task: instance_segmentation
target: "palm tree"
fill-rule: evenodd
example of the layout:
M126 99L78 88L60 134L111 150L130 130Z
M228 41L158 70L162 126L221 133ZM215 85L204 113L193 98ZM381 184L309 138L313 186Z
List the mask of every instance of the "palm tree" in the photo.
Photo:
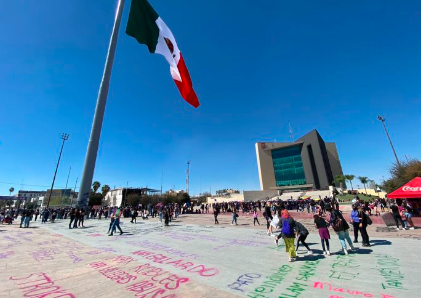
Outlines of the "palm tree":
M14 191L15 190L12 186L10 189L9 187L9 191L10 197L11 195Z
M353 190L353 186L352 182L355 178L355 175L346 175L344 176L346 180L350 182L351 188L352 192Z
M94 193L96 193L100 187L101 185L101 183L97 181L94 181L92 185Z
M103 198L105 198L106 194L110 191L110 186L106 184L107 185L102 186L102 187L101 189Z
M345 183L346 178L342 175L337 175L334 180L333 182L336 184L339 184L341 189L343 190L344 189L343 186L344 181Z
M366 185L367 184L369 180L368 177L360 176L358 178L362 184L363 184L365 189L365 193L367 194Z

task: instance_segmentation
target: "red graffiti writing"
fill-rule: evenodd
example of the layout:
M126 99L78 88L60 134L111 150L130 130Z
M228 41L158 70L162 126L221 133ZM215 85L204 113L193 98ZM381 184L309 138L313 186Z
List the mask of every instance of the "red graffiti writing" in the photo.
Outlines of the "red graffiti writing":
M106 263L102 262L95 262L88 265L95 269L101 274L105 277L109 279L114 281L119 284L126 284L133 280L137 280L137 277L117 268L118 267L108 266Z
M133 280L137 281L124 287L127 291L134 292L136 297L145 298L177 298L176 294L168 294L168 291L172 291L178 289L180 285L189 281L189 279L177 276L177 275L154 266L147 264L135 267L134 270L138 276L131 275L103 261L89 263L90 267L96 270L106 277L121 284L126 284ZM121 260L123 256L115 258Z
M174 259L161 254L150 252L143 250L132 252L133 255L141 256L146 259L150 260L153 262L161 264L167 264L179 269L184 270L188 272L195 273L203 277L211 277L216 275L220 272L215 268L207 268L203 265L197 265L191 262L186 262L181 259L175 260Z
M355 291L349 290L342 288L337 288L326 282L314 282L314 284L313 288L316 289L326 290L331 291L358 296L358 295L369 298L374 296L373 294L360 291ZM385 294L381 294L381 298L394 298L394 296L389 295ZM331 295L330 298L344 298L344 297L336 295Z
M23 292L23 297L40 298L47 298L60 297L75 298L75 296L67 291L56 285L46 273L35 273L22 277L18 277L16 276L8 278L15 282Z

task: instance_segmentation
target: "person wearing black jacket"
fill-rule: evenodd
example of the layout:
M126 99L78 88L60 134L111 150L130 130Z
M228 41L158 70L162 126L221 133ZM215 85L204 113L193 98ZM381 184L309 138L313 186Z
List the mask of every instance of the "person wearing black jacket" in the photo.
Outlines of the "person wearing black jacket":
M342 246L342 249L345 255L349 254L348 253L348 249L346 243L347 241L350 248L352 251L356 250L349 235L349 228L350 228L348 224L344 218L340 210L336 209L332 209L330 208L326 210L331 213L329 222L337 234Z
M270 221L273 220L271 209L271 202L266 202L264 210L264 214L263 214L267 222L267 233L270 234L271 234L269 229L270 225Z
M392 212L392 215L395 221L397 228L395 229L399 230L399 223L401 223L402 227L402 229L405 229L405 226L402 219L399 211L399 207L395 204L397 203L393 203L390 208Z
M219 206L220 205L217 205L213 207L213 212L214 216L215 224L219 224L219 222L217 218L219 214L220 211Z
M299 222L295 221L295 227L294 229L296 233L297 240L296 247L296 251L298 251L298 249L300 242L307 248L307 255L312 255L313 253L305 241L307 237L309 234L308 230Z
M76 216L76 212L74 208L73 208L70 213L70 218L69 229L72 229L72 224L74 221Z
M138 215L138 212L136 208L133 210L133 212L131 222L132 223L136 223L136 219Z
M360 206L358 211L358 215L360 219L359 226L362 238L362 246L366 247L370 247L369 238L367 231L368 219L368 215L366 214L364 209Z

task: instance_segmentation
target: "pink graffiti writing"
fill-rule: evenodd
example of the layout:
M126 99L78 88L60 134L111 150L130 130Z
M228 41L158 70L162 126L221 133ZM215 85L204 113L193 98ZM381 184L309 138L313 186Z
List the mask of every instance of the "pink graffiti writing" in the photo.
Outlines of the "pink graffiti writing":
M47 298L60 297L75 298L75 296L67 291L56 285L46 273L35 273L22 277L18 277L16 276L8 278L16 283L22 291L23 297L40 298Z
M46 250L42 250L36 251L32 253L32 257L38 262L48 260L54 260L54 255L58 254L61 252L55 249L44 249Z
M6 259L10 256L14 254L14 252L12 251L6 251L8 252L0 253L0 259Z
M135 261L135 259L133 257L121 255L111 259L111 262L117 263L118 264L125 265L133 261Z
M163 264L167 264L179 269L184 270L188 272L195 273L203 277L211 277L216 275L220 272L215 268L207 268L203 265L197 265L191 262L186 262L181 259L175 260L174 259L161 254L157 254L152 252L150 252L143 250L132 252L132 254L142 257L156 263Z
M165 289L172 290L179 288L180 284L188 282L189 278L178 277L178 276L162 269L157 267L152 266L149 264L146 264L135 267L134 269L137 274L149 277L151 281L156 282L160 285L164 285Z
M188 278L180 277L167 271L164 271L160 268L155 267L148 264L138 266L134 268L136 276L130 274L109 265L111 264L102 261L94 262L89 264L91 268L93 268L106 277L120 284L126 284L134 280L137 281L126 286L125 289L130 292L134 292L135 297L144 298L177 298L176 294L168 294L168 292L179 288L180 284L188 282Z
M332 284L325 282L314 282L314 284L313 288L316 289L326 290L331 291L358 296L361 296L369 298L374 296L373 294L360 291L349 290L347 289L334 287ZM394 296L389 295L385 294L381 294L381 298L394 298ZM336 295L331 295L330 298L345 298L340 296Z
M137 277L117 268L118 267L108 266L106 263L102 262L95 262L89 264L91 267L95 269L101 274L105 277L109 279L114 281L119 284L126 284L133 280L137 280Z

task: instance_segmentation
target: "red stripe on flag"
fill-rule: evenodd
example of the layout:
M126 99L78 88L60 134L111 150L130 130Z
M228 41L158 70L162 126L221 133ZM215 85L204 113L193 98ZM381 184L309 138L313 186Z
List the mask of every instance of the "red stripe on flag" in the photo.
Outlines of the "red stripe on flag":
M184 61L183 57L180 52L180 59L178 65L177 65L179 72L181 76L182 82L178 81L179 80L174 80L183 98L184 99L190 104L196 108L200 105L198 98L193 88L191 79L187 68Z

